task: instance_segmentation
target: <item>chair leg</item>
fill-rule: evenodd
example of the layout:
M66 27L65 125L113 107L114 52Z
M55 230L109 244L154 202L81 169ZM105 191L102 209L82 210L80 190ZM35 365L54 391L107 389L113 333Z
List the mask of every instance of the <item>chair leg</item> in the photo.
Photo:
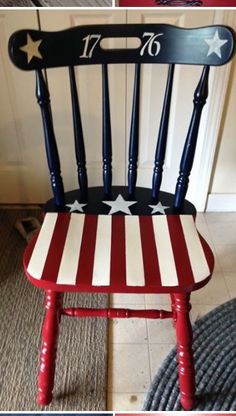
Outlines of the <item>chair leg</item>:
M37 400L39 405L43 406L47 405L51 402L52 398L52 392L54 384L55 365L57 348L57 342L58 338L62 304L62 294L48 290L46 291L45 306L46 312L42 330L42 342L40 358L40 365L38 379L38 393Z
M177 316L176 318L175 302L175 298L173 292L171 295L170 293L171 303L171 307L173 315L173 325L175 329L176 326L176 322Z
M192 344L192 328L189 316L189 312L191 308L190 299L190 294L180 293L182 294L174 294L174 306L176 313L176 326L177 343L178 365L178 372L180 388L180 400L182 407L186 410L190 410L194 408L195 402L195 374L193 357Z

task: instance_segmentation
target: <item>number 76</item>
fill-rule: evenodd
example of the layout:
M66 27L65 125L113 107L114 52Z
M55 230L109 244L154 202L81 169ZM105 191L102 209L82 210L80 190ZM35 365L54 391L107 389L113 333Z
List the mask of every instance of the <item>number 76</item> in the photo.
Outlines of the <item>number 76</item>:
M140 55L143 56L146 50L150 56L156 56L159 54L161 47L161 45L157 38L163 35L163 33L156 34L154 33L148 32L144 32L143 34L143 38L146 37L148 37L148 39L144 44L140 52Z

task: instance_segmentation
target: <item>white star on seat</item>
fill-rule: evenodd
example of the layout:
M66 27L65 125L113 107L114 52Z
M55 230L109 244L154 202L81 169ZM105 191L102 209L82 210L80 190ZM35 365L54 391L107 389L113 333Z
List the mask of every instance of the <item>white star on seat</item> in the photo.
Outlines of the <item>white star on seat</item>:
M109 215L110 215L117 212L122 212L131 215L131 213L129 207L137 203L137 201L125 201L121 194L119 194L115 201L101 201L105 204L109 205L111 208Z
M160 213L165 215L165 209L170 208L167 206L163 206L161 202L157 202L159 203L155 205L149 205L149 207L153 209L151 213L152 214L156 214L154 213L160 212Z
M224 44L228 42L228 40L226 39L220 39L219 37L218 30L216 30L216 31L213 38L211 39L204 39L205 42L209 45L209 49L207 55L208 56L214 53L220 58L222 57L221 54L221 48Z
M88 204L82 204L77 201L79 200L75 200L73 204L66 204L66 206L70 208L70 213L76 211L82 212L83 214L84 210L83 212L83 207L87 205Z

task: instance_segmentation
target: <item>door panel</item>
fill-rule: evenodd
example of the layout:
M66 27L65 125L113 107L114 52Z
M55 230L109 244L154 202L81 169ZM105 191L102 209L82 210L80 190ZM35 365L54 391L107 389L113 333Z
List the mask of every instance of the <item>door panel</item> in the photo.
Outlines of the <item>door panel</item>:
M102 185L102 158L101 154L102 144L102 105L101 82L101 67L97 66L89 66L76 68L76 73L81 109L85 143L87 151L87 162L89 185ZM56 131L60 149L63 154L62 165L66 188L77 188L77 181L75 163L73 151L73 138L69 84L67 70L52 70L48 71L48 78L52 97L53 111ZM122 184L125 180L124 171L125 139L125 125L126 109L124 104L125 100L125 78L126 74L124 65L109 65L109 72L110 98L112 124L113 154L113 184ZM41 26L43 30L58 30L79 25L94 24L117 23L121 23L125 22L125 11L119 11L115 12L110 10L96 11L69 11L65 10L61 11L57 11L53 13L53 19L50 19L51 11L40 11L40 16ZM125 40L112 40L109 47L125 47Z
M1 185L0 202L5 203L21 202L25 203L40 200L44 191L44 183L43 178L38 185L38 170L42 168L40 159L43 157L41 144L41 139L38 133L41 127L40 118L37 111L34 96L35 83L33 73L27 75L13 66L8 57L8 39L13 32L22 28L28 27L37 29L37 16L35 11L0 11L0 58L1 62L0 69L0 83L1 89L0 112L0 181Z
M35 99L35 73L26 73L17 69L10 63L7 52L7 44L10 34L21 28L37 28L37 16L35 11L9 11L0 12L1 60L0 74L1 96L0 110L1 146L0 165L1 203L25 203L42 202L51 195L44 145L40 111ZM195 10L178 9L166 10L105 10L73 10L40 10L40 18L42 30L58 30L83 24L161 22L187 27L202 26L217 23L235 25L235 11ZM228 80L230 64L211 72L210 84L214 93L210 95L203 113L194 167L192 172L188 197L197 205L198 209L204 209L220 123L219 115L223 109ZM110 65L109 70L110 93L113 141L113 170L114 184L125 184L127 175L127 158L134 71L132 65ZM178 173L180 156L186 135L192 110L193 91L199 78L200 68L183 68L177 67L175 73L175 83L172 100L172 115L170 120L169 137L165 166L165 173L162 189L173 191ZM150 187L153 167L153 158L160 117L166 77L158 66L148 65L146 74L142 76L141 92L140 131L140 146L142 150L139 161L138 184ZM101 117L101 68L83 67L76 71L81 107L85 109L82 115L85 140L88 149L87 162L90 185L102 184L101 138L102 134ZM55 126L55 130L58 140L66 190L78 187L73 146L73 136L68 75L66 69L48 71L48 75ZM118 40L110 42L111 47L126 47L126 39ZM181 105L177 105L177 94L179 98ZM133 45L129 42L128 47Z
M168 141L162 186L162 190L174 192L179 169L180 159L188 128L193 106L193 94L198 82L202 68L192 66L176 66L172 99ZM151 186L154 154L159 125L167 73L167 67L162 74L163 67L155 65L148 65L146 74L142 76L141 91L140 134L140 152L138 175L138 184L147 187ZM216 23L224 23L224 13L211 10L188 10L184 9L174 10L144 10L128 11L128 23L165 23L185 27L195 27L209 25ZM213 88L203 112L194 165L191 176L190 184L187 196L191 201L195 203L198 209L204 209L204 202L206 198L199 180L199 166L203 167L202 162L204 157L213 157L203 152L205 144L209 139L206 135L206 127L209 116L214 106L214 114L217 114L216 101L220 107L224 101L224 91L217 91ZM227 86L227 66L211 70L210 85L214 87L216 80L223 80ZM127 74L127 85L128 97L132 97L133 79L133 68L129 66ZM217 123L215 129L211 134L212 146L214 148L217 138ZM131 111L131 99L128 99L128 115ZM208 172L212 167L212 162L207 161ZM206 171L206 177L202 178L209 181L210 177ZM127 124L127 136L129 133L129 124Z

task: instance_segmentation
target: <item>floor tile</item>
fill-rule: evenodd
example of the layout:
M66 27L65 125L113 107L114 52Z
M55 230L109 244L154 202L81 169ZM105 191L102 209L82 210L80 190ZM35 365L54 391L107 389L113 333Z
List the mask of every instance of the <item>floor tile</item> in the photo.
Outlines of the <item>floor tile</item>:
M208 213L204 213L203 215L207 223L207 224L216 222L219 223L232 222L236 223L236 213L234 212L206 212Z
M235 272L231 272L225 273L224 278L225 276L226 286L227 286L230 297L232 299L236 297L236 269Z
M156 304L163 305L170 305L170 296L166 294L146 294L145 296L145 300L146 306L151 305L158 305Z
M234 222L222 222L218 221L220 222L210 222L209 221L208 226L212 240L214 244L236 244L236 221Z
M144 304L145 300L145 295L141 294L114 294L110 296L110 304L113 306L115 306L119 304L129 304L131 305Z
M223 272L232 272L236 271L236 244L215 244L215 249L218 260L220 265Z
M194 324L197 320L201 318L209 312L214 309L220 305L214 304L208 304L210 305L202 304L197 304L199 305L194 304L192 307L190 314L192 324Z
M222 275L217 273L215 273L210 281L207 285L200 289L191 293L191 303L194 304L202 304L211 305L209 304L215 305L223 303L229 300L229 296L225 281L222 279Z
M108 410L112 411L139 411L142 409L143 405L146 395L145 393L109 393L108 396Z
M173 322L172 319L157 320L153 320L149 319L151 320L147 320L148 333L148 337L149 343L175 343L175 330L173 326ZM155 308L160 309L164 308L162 309L170 310L170 309L168 305L155 305Z
M147 343L147 330L146 319L134 318L127 318L121 319L113 319L110 323L110 333L109 339L111 343L117 343L121 342L128 343ZM128 305L122 304L124 305L117 305L117 307L123 307L129 309L145 309L145 305Z
M122 343L120 344L112 344L112 348L110 350L110 362L109 367L110 371L109 376L109 386L108 388L110 392L121 393L130 393L137 392L139 393L146 392L150 384L150 376L149 357L147 344L128 344Z
M149 348L150 352L150 359L151 375L151 379L153 379L161 365L163 361L171 350L175 345L174 343L170 344L151 344Z

